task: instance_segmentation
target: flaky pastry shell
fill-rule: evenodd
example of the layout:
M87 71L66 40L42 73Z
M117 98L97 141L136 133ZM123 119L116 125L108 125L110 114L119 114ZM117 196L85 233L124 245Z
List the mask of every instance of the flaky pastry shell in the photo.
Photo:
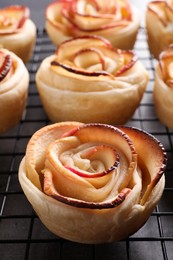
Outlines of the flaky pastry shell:
M130 51L123 51L119 49L114 49L108 41L102 38L95 36L84 36L71 39L62 43L54 54L44 59L41 64L36 74L36 82L39 94L44 108L49 118L52 122L67 121L78 121L86 123L92 122L96 122L114 124L123 124L129 120L139 105L144 93L149 78L148 73L141 62L139 61L134 53Z
M26 196L43 223L49 230L58 236L73 241L83 243L101 243L110 242L123 239L137 231L147 220L161 197L164 187L165 181L164 172L166 165L166 155L162 144L152 136L141 130L134 128L121 127L117 128L109 125L101 124L83 124L76 122L63 122L46 126L36 132L31 138L27 146L26 153L20 164L18 176L22 188Z
M0 9L0 14L1 18L0 25L0 46L9 50L13 52L22 59L24 63L27 63L30 58L31 58L36 38L36 27L33 21L29 18L30 14L30 10L26 7L25 6L13 5L14 6L9 6L2 9Z
M148 6L146 12L146 28L148 44L151 53L153 54L154 58L158 59L159 58L159 54L169 45L173 42L173 4L172 0L163 0L161 1L152 1L148 3Z
M156 112L157 115L160 121L166 126L172 129L173 129L173 77L172 73L173 63L173 45L170 45L160 54L158 63L157 63L155 71L155 79L153 93L154 104Z
M0 75L0 133L4 132L8 130L12 127L16 125L22 117L25 108L28 91L29 79L29 74L22 60L18 56L11 52L5 49L0 49L0 58L1 62Z
M86 35L97 35L105 38L109 40L114 47L122 49L133 49L133 48L139 28L140 22L139 14L138 10L127 1L125 0L110 0L108 5L106 1L102 0L86 1L88 0L73 0L71 1L65 0L61 1L56 1L48 5L46 12L46 30L50 38L55 45L59 45L64 41L70 38Z

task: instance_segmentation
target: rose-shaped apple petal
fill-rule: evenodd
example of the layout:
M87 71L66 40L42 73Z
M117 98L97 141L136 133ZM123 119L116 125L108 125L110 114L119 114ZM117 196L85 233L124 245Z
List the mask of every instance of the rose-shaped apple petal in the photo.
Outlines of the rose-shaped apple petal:
M173 5L172 1L167 0L163 0L161 1L152 1L148 3L148 5L146 13L146 24L147 38L150 51L156 59L160 59L159 58L160 53L172 43L173 43L172 31L173 17Z
M122 26L129 25L127 21L131 19L131 9L127 2L121 1L113 1L113 0L109 2L109 7L105 1L90 1L74 0L71 5L67 8L62 9L62 13L66 21L64 19L64 23L66 23L70 25L70 23L75 27L81 30L91 32L95 30L101 30L108 27L108 28L118 26Z
M154 188L157 184L162 176L165 170L166 160L167 162L166 154L164 150L163 146L157 139L145 132L141 130L136 132L135 128L129 128L121 127L121 128L132 140L137 150L138 158L138 162L142 171L143 185L143 189L141 195L141 199L140 204L143 205L147 202L148 198L151 194ZM145 156L144 153L144 148L142 144L144 142L145 144Z
M0 50L0 133L3 133L13 127L19 122L22 117L25 108L27 95L28 92L29 74L25 66L20 58L12 52L2 47Z
M54 44L58 45L69 38L82 36L85 35L98 35L103 37L109 40L113 45L115 47L128 50L133 48L137 33L140 25L138 12L132 4L125 0L110 0L108 5L104 0L96 1L98 0L72 0L70 1L56 1L48 5L46 9L46 30Z
M171 23L169 24L173 23L173 5L172 1L169 5L169 1L167 2L166 3L166 11L165 9L166 13L166 16L168 20L168 23Z
M2 9L0 9L0 34L8 34L16 32L20 29L28 18L30 14L28 7L15 5L13 6L9 6Z
M58 65L65 69L74 73L79 74L94 76L104 75L113 78L120 75L133 66L137 60L137 58L132 51L123 51L118 49L114 49L109 42L104 39L100 37L94 36L96 37L90 36L84 36L69 40L65 42L60 45L56 52L56 56L55 60L51 62L51 66L53 70L58 72Z
M79 208L96 209L106 209L118 207L126 198L130 192L131 190L127 188L123 189L113 200L102 202L94 202L85 201L77 199L74 199L71 197L62 196L62 195L58 193L54 186L52 173L48 170L46 170L44 174L45 179L44 184L44 192L49 196L59 201L69 205L72 206Z
M98 50L94 48L89 48L85 49L80 50L82 51L77 52L74 59L74 63L76 66L77 67L86 69L91 71L100 70L104 70L105 68L104 58L102 57L102 53Z
M44 167L44 155L45 157L47 147L50 142L60 138L67 130L67 132L80 125L78 124L80 123L70 122L64 125L63 123L58 125L57 126L56 133L55 131L53 135L51 138L52 132L51 134L51 128L53 130L52 126L51 124L48 128L50 131L49 133L47 133L47 129L40 129L40 131L38 131L37 135L34 135L30 141L29 145L27 147L27 156L26 154L27 159L27 163L26 165L28 173L28 177L32 179L33 182L40 190L41 188L40 180L42 177L41 171ZM43 155L37 153L38 148L41 143L42 145L42 149ZM41 173L40 174L39 176L37 172ZM36 142L39 141L38 143Z
M148 8L148 10L154 14L154 15L158 16L160 20L163 24L164 25L166 25L166 14L165 10L166 6L165 1L157 1L149 3Z
M107 15L99 14L98 14L100 9L104 10L104 7L99 5L102 4L96 1L90 1L92 0L86 1L76 0L75 2L74 0L72 6L70 6L71 11L65 8L62 11L62 13L66 19L67 19L76 26L80 26L83 30L92 30L96 29L104 24L110 23L113 18L111 14L108 13ZM109 11L107 7L106 11L109 12ZM73 13L73 15L70 14Z
M75 129L66 134L66 136L49 145L46 156L45 169L43 170L44 178L44 189L46 193L56 198L67 202L67 204L74 203L74 199L76 199L75 205L79 207L100 208L102 204L107 208L109 204L112 207L117 205L117 196L119 199L122 195L110 196L111 192L115 189L115 179L121 179L123 177L117 176L116 169L120 163L118 155L114 153L110 146L109 150L107 145L97 147L98 140L95 135L95 142L87 139L87 145L82 144L84 140L77 135L81 130L80 137L86 129L90 132L90 127L93 127L93 130L98 127L94 125L86 125L86 128ZM86 158L80 157L80 164L78 155L80 150L84 150L84 154L93 153L93 146L100 151L97 154L104 165L106 173L100 173L92 175L91 173L86 173ZM135 165L135 152L131 146L130 141L125 140L123 141L128 143L128 141L133 153L131 160L130 166L125 167L125 160L128 163L127 155L121 158L124 162L124 174L131 174ZM114 132L114 128L108 129L101 125L99 125L97 133L101 135L104 133L104 139L105 143L109 143L106 137L110 131ZM65 166L64 163L64 156L67 156L66 151L69 151L70 155L65 161ZM71 165L79 164L77 166L78 170L71 169ZM122 194L123 186L128 183L121 183L120 194ZM102 202L104 197L109 194L110 199ZM130 189L127 189L124 196L129 193ZM112 161L111 162L109 156L111 152ZM103 154L108 152L105 159ZM127 182L130 176L126 176ZM124 135L120 137L124 140ZM132 152L127 149L127 153ZM112 135L116 136L116 132ZM87 149L91 146L91 150ZM108 158L107 163L104 162ZM89 162L90 166L93 162ZM77 156L77 162L75 161ZM70 165L70 170L68 166L68 165Z
M71 8L74 13L78 13L82 15L83 14L92 14L90 13L94 14L99 11L100 7L99 6L99 2L98 4L97 0L85 0L87 1L74 0L72 5Z
M115 190L115 184L114 186L115 179L119 178L119 181L117 183L121 180L121 185L118 189L122 190L129 180L134 169L136 162L136 156L134 148L129 140L122 133L117 130L113 128L108 128L101 125L86 125L84 128L82 127L69 132L69 138L68 136L68 132L66 137L57 141L49 146L47 151L45 167L43 173L52 172L55 187L58 193L62 195L86 201L101 201L107 194L111 194L113 188ZM87 143L91 145L89 146L99 150L101 145L97 148L97 144L102 143L103 141L106 145L101 148L103 149L102 153L97 153L97 156L101 155L100 159L104 165L106 174L100 173L93 175L89 173L86 179L86 166L86 158L80 158L80 166L78 160L78 171L71 170L71 165L72 167L76 164L76 153L80 149L85 150L88 149L88 144L87 147L83 145L80 148L80 144ZM110 158L108 161L108 165L104 163L107 156L103 159L103 153L107 153L108 148L107 148L107 144L111 144L110 143L111 134L114 139L120 138L122 143L127 146L125 156L121 157L120 161L118 155L115 154L110 164ZM66 150L71 152L75 154L74 156L71 155L64 168L63 162L64 163L61 159L63 155ZM121 173L121 176L117 175L117 169L118 165L123 162L121 160L125 161L124 162L124 168ZM103 183L101 187L93 185L96 180L93 180L95 177L99 183ZM91 129L93 129L94 135L90 136ZM89 162L89 168L91 167L91 162ZM61 184L66 183L65 187ZM82 140L84 135L86 139ZM71 164L70 160L73 160L72 164ZM75 147L78 147L76 151ZM70 166L69 170L67 166ZM125 173L126 177L123 177ZM121 179L125 179L125 182ZM99 180L101 177L101 182ZM73 182L73 185L70 184ZM112 148L111 153L112 155Z
M12 65L12 63L11 56L0 51L0 81L2 81L6 76L10 70Z
M166 165L166 154L162 144L153 136L139 129L126 127L115 127L110 125L100 124L83 124L75 122L63 122L52 125L49 125L37 131L32 137L28 144L26 154L20 165L19 172L19 180L25 193L41 220L49 230L61 237L74 241L85 243L102 243L120 240L125 238L137 231L146 222L159 200L163 192L165 183L164 172ZM105 175L88 177L79 173L67 168L76 165L80 172L84 173L87 168L88 160L92 163L96 159L102 167L109 168L116 159L117 163L115 171L110 172ZM96 173L89 167L88 175ZM96 167L96 171L101 167ZM94 186L91 181L95 181ZM98 181L99 185L95 185Z
M159 63L163 78L164 82L170 87L173 88L173 44L166 49L166 50L161 53L159 59Z
M67 57L71 56L71 53L76 53L80 51L82 51L82 49L98 47L106 46L104 47L110 48L112 47L110 43L107 40L100 37L92 36L89 37L85 36L81 36L83 37L79 37L72 39L68 40L61 44L57 49L56 54L57 58L59 61L60 62L67 59Z
M173 115L173 44L166 46L168 47L164 49L159 56L159 59L156 65L155 72L153 94L154 107L159 120L160 120L162 124L172 129L173 127L173 119L172 121Z
M71 190L70 192L72 196L77 194L76 190L81 194L79 182L84 182L83 184L88 186L91 192L91 184L97 189L102 188L108 182L112 181L112 174L116 174L117 169L119 164L119 157L117 153L112 148L105 145L100 146L96 143L92 143L80 145L80 141L75 137L69 137L67 138L63 138L50 144L47 153L46 158L47 158L45 163L46 167L52 169L53 172L61 172L61 175L65 175L66 183L69 176L71 182L72 178L76 179L77 183L77 187L75 186L70 188ZM54 182L59 191L61 190L60 178L59 174L54 174ZM64 188L61 192L62 194L68 192ZM72 194L72 189L74 190ZM87 180L83 179L87 178ZM102 195L104 195L104 191ZM96 197L93 199L97 199Z
M127 51L113 48L109 42L101 37L95 36L81 36L69 40L62 43L57 49L54 54L46 58L41 64L36 76L37 87L44 107L51 121L55 122L60 121L67 121L74 120L89 123L93 122L108 123L114 125L124 124L132 116L142 97L148 81L148 73L133 51ZM52 102L49 102L50 95ZM82 112L78 113L79 109Z

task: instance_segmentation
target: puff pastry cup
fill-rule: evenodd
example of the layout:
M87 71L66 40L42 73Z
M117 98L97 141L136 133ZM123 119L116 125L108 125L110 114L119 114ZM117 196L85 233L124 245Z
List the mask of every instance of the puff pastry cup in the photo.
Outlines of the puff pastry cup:
M148 6L146 12L146 28L149 48L154 57L157 59L159 58L159 54L169 45L173 42L173 1L171 0L163 0L161 1L152 1L148 3Z
M162 144L152 136L147 133L135 128L121 127L114 127L109 125L92 123L90 124L84 124L76 122L62 122L46 126L36 132L31 138L27 146L26 153L20 164L19 171L19 180L22 188L26 196L43 223L50 231L59 236L69 240L84 243L101 243L110 242L123 239L137 231L147 220L161 197L165 183L164 171L166 166L166 154ZM145 154L143 149L145 145Z
M148 73L142 64L133 52L113 48L107 40L97 36L84 36L71 39L62 43L54 54L44 59L39 68L36 74L36 81L41 100L45 110L50 120L54 122L65 121L96 122L114 124L123 124L131 117L138 106L145 90L148 80Z
M154 104L157 116L164 125L172 129L173 129L173 44L169 46L160 54L158 63L157 63L155 71L155 79L153 93Z
M113 46L122 49L132 49L134 45L138 31L140 23L139 14L137 9L133 6L126 0L113 0L109 1L109 5L105 0L62 0L51 3L47 6L46 13L46 30L53 43L57 45L70 38L78 36L89 35L98 35L107 39L111 42Z
M16 124L18 123L22 116L23 112L25 108L26 100L28 92L29 78L29 74L24 64L20 58L12 52L2 48L0 50L0 133L4 132L8 130Z
M25 6L16 5L12 5L6 7L2 9L0 9L0 46L1 46L13 52L22 59L24 63L28 63L27 62L31 57L35 43L36 33L36 27L29 17L30 16L30 12L29 8Z

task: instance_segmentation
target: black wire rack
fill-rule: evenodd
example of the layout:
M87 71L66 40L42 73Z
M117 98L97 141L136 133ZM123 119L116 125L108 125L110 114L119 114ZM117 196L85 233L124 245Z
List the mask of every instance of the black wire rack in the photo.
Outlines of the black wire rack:
M173 132L160 123L155 113L152 97L152 94L156 61L151 56L148 50L144 28L141 28L138 35L134 50L150 74L150 80L143 98L139 107L136 111L133 117L126 125L133 126L143 129L152 134L161 141L166 150L168 158L168 163L166 171L166 184L162 198L151 216L143 227L136 233L125 240L108 244L96 245L90 245L74 243L55 236L46 229L37 216L23 193L18 180L18 168L21 160L25 153L27 143L33 133L42 127L50 123L42 107L36 87L35 82L35 74L42 60L54 52L55 48L50 41L45 31L41 29L37 31L37 41L32 59L27 65L30 75L30 84L27 105L22 119L17 126L6 133L0 135L0 260L40 260L44 259L53 260L79 259L96 260L108 259L125 260L130 260L135 259L146 260L163 260L173 259L173 178L172 174L173 170L173 139Z

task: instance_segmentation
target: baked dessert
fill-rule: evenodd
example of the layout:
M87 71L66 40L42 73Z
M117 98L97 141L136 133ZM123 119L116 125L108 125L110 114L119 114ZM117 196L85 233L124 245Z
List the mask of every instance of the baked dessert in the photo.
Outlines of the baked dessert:
M19 180L22 188L26 196L41 220L48 229L55 234L63 238L73 241L92 244L110 242L123 239L137 231L147 220L161 197L165 183L164 173L166 165L166 155L162 144L152 136L147 133L135 128L121 127L117 128L109 125L92 123L90 124L84 124L76 122L62 122L46 126L36 132L31 138L27 146L26 153L20 164L19 171ZM143 149L145 145L145 154Z
M111 44L106 40L97 36L84 36L71 39L62 43L54 54L44 59L41 64L36 74L36 81L39 94L45 110L49 118L52 122L67 121L77 121L86 123L91 122L96 122L114 124L123 124L129 120L138 106L145 90L148 80L148 73L142 64L133 52L113 48Z
M109 5L105 0L70 0L72 1L64 0L56 1L48 5L46 11L46 30L50 38L55 45L58 45L69 38L86 35L98 35L105 38L109 40L114 47L122 49L132 49L134 45L138 31L140 23L139 14L135 7L126 0L113 0L109 1Z
M150 52L153 54L154 58L158 59L159 58L159 54L169 45L173 42L173 1L171 0L162 0L160 1L153 1L149 2L147 7L146 14L146 27L148 42Z
M25 64L30 58L35 44L36 32L36 26L30 18L29 20L30 12L29 8L25 6L16 5L12 5L6 7L2 9L0 9L0 46L1 46L13 52L22 59Z
M155 107L156 113L161 122L166 126L172 129L173 129L173 44L169 46L160 54L158 63L157 63L155 71L155 80L153 92L154 105Z
M22 116L25 106L28 91L29 79L29 74L24 64L20 58L16 55L8 50L1 47L0 52L0 133L5 132L19 122Z

